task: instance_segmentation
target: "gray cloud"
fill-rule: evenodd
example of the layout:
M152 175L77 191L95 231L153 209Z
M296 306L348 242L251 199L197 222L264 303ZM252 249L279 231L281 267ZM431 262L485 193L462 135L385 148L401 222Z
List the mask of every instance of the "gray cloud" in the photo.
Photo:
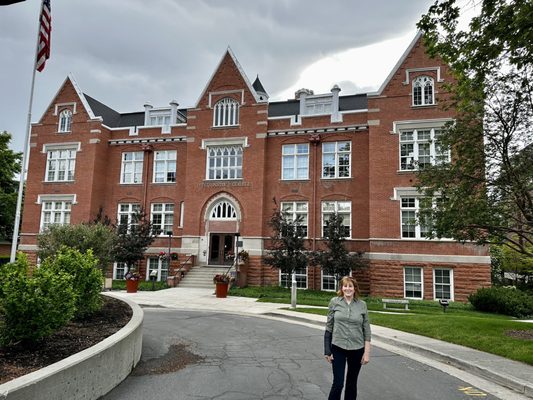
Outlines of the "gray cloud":
M124 112L141 110L145 100L161 106L175 98L182 106L192 106L197 99L227 47L231 47L251 81L258 74L272 98L296 82L300 73L310 64L335 53L397 37L415 29L415 23L433 1L429 0L398 1L394 0L230 0L156 0L148 2L141 0L52 0L52 54L43 73L37 73L32 121L37 121L69 72L73 73L82 90L118 111ZM0 79L0 130L9 130L15 137L15 148L22 150L29 95L39 9L38 1L28 1L0 8L0 47L2 51L2 73ZM351 82L342 82L343 94L376 88L359 88Z

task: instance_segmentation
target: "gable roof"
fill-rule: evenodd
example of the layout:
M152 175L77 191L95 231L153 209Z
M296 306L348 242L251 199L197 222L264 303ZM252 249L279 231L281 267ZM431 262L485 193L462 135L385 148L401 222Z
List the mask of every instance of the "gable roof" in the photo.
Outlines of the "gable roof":
M201 93L196 103L196 108L198 108L200 104L199 103L206 93L208 88L212 81L215 75L220 68L227 54L230 56L233 62L238 70L244 81L248 89L252 94L254 98L257 103L263 102L266 100L260 100L259 96L247 77L238 61L232 51L229 45L226 51L221 58L217 66L211 75L205 87Z

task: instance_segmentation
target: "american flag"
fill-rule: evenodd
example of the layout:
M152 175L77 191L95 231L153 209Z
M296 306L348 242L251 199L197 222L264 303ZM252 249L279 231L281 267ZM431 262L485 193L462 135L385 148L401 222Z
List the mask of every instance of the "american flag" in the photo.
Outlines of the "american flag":
M51 11L50 0L43 0L42 4L42 8L40 17L39 38L39 42L37 52L36 70L40 72L44 69L46 61L50 57L51 34Z

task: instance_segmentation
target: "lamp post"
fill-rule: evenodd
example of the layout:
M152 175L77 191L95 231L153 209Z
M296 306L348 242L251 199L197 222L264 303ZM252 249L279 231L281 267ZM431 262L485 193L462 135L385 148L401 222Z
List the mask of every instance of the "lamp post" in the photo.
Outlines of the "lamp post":
M167 275L171 274L170 273L171 255L171 242L173 233L174 232L170 231L165 232L167 233L169 240L168 245L168 249L167 268Z
M239 242L240 232L236 232L235 235L236 241L235 248L234 252L235 256L234 262L235 266L235 281L234 285L238 285L238 281L239 263L238 264L239 257L238 253L239 254L238 250L239 246Z

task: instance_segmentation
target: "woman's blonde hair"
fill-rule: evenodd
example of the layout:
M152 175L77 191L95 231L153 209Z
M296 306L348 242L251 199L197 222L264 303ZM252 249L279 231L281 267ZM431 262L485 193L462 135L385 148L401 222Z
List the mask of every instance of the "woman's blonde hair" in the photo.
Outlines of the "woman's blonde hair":
M339 289L336 294L340 297L344 297L344 293L342 289L342 286L347 284L350 283L354 286L354 298L359 298L360 294L359 288L356 279L350 276L344 276L339 282Z

